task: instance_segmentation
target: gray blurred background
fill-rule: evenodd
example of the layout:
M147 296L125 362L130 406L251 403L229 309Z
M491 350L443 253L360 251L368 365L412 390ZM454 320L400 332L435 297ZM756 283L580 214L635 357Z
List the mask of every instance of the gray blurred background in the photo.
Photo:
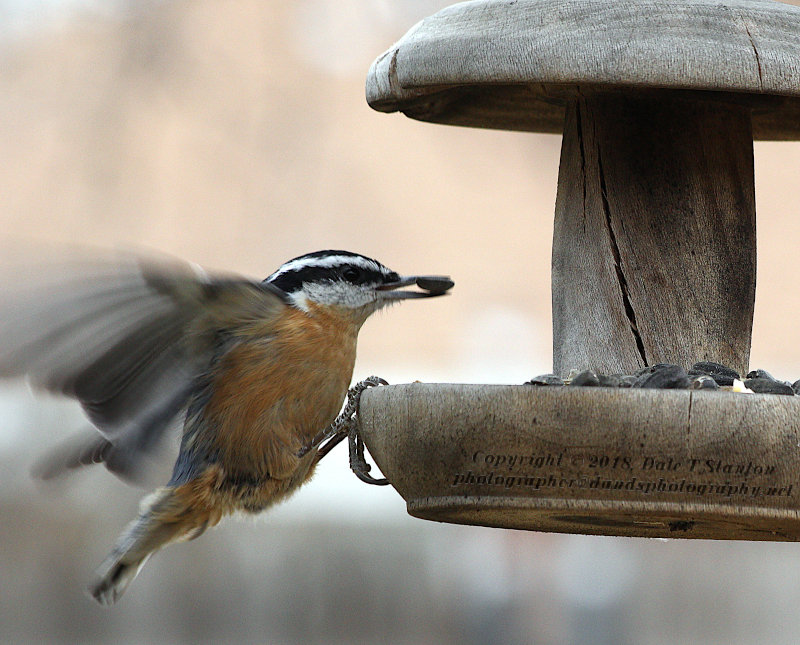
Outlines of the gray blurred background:
M453 296L423 304L407 303L369 321L362 332L355 378L375 373L391 381L519 382L550 369L550 250L560 138L551 136L450 128L372 112L362 98L368 64L419 19L449 3L435 0L16 0L0 0L0 233L7 240L154 248L207 265L263 278L289 257L320 248L345 248L374 256L400 272L450 273L458 283ZM154 557L117 607L102 610L82 590L145 491L128 487L100 469L52 484L35 483L27 473L38 455L86 424L75 405L29 392L21 382L0 385L0 640L4 643L538 643L800 643L800 546L790 544L657 541L552 535L432 524L410 518L395 491L364 486L348 472L343 447L324 461L313 481L288 503L254 522L230 520L195 542L170 548ZM758 143L755 152L759 226L759 276L751 365L792 381L800 377L800 344L795 340L800 299L796 250L800 241L800 143Z

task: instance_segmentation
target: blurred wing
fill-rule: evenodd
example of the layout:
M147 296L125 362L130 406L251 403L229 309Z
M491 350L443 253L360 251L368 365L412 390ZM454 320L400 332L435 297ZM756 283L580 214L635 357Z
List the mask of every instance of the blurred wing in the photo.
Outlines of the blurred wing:
M187 263L145 260L120 255L110 258L52 263L15 271L0 287L0 377L27 376L34 386L78 399L101 435L73 444L45 464L40 474L50 477L62 469L103 461L110 470L124 476L133 476L140 458L156 447L165 429L186 405L198 374L208 366L222 336L267 323L286 306L286 294L270 285L235 277L213 277Z

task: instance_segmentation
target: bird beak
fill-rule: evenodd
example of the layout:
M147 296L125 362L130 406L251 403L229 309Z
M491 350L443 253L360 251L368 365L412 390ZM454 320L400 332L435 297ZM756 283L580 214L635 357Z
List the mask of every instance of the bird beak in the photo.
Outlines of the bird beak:
M377 287L376 290L383 292L380 298L387 299L404 299L434 297L443 295L454 286L454 282L447 276L406 276L395 282L385 284ZM419 287L423 291L398 290L399 288L414 285Z

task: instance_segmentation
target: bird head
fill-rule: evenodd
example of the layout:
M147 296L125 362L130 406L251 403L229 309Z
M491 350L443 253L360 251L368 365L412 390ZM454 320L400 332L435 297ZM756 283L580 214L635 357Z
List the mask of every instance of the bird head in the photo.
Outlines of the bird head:
M346 251L334 250L323 250L303 255L288 261L264 281L286 292L290 302L297 308L307 311L313 306L335 308L363 320L382 307L400 300L435 297L445 294L455 284L446 276L402 276L372 258ZM419 289L405 289L415 286Z

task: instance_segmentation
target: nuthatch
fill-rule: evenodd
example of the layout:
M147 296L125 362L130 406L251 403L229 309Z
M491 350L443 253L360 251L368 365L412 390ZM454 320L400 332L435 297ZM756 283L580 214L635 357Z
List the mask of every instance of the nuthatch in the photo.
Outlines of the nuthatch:
M442 295L454 285L447 277L402 277L371 258L349 252L327 250L304 255L287 262L261 283L234 276L212 276L193 265L132 258L79 265L58 275L47 288L20 291L0 302L0 376L27 376L33 385L77 398L100 434L94 433L48 460L40 472L46 477L83 465L99 462L121 476L133 476L175 418L184 417L180 450L169 482L143 500L138 516L126 529L101 567L89 593L102 604L115 603L152 553L168 543L196 538L226 515L239 511L258 513L288 496L312 476L317 450L306 450L309 442L337 416L352 377L358 331L368 317L383 306L404 299ZM424 290L400 290L415 284Z

